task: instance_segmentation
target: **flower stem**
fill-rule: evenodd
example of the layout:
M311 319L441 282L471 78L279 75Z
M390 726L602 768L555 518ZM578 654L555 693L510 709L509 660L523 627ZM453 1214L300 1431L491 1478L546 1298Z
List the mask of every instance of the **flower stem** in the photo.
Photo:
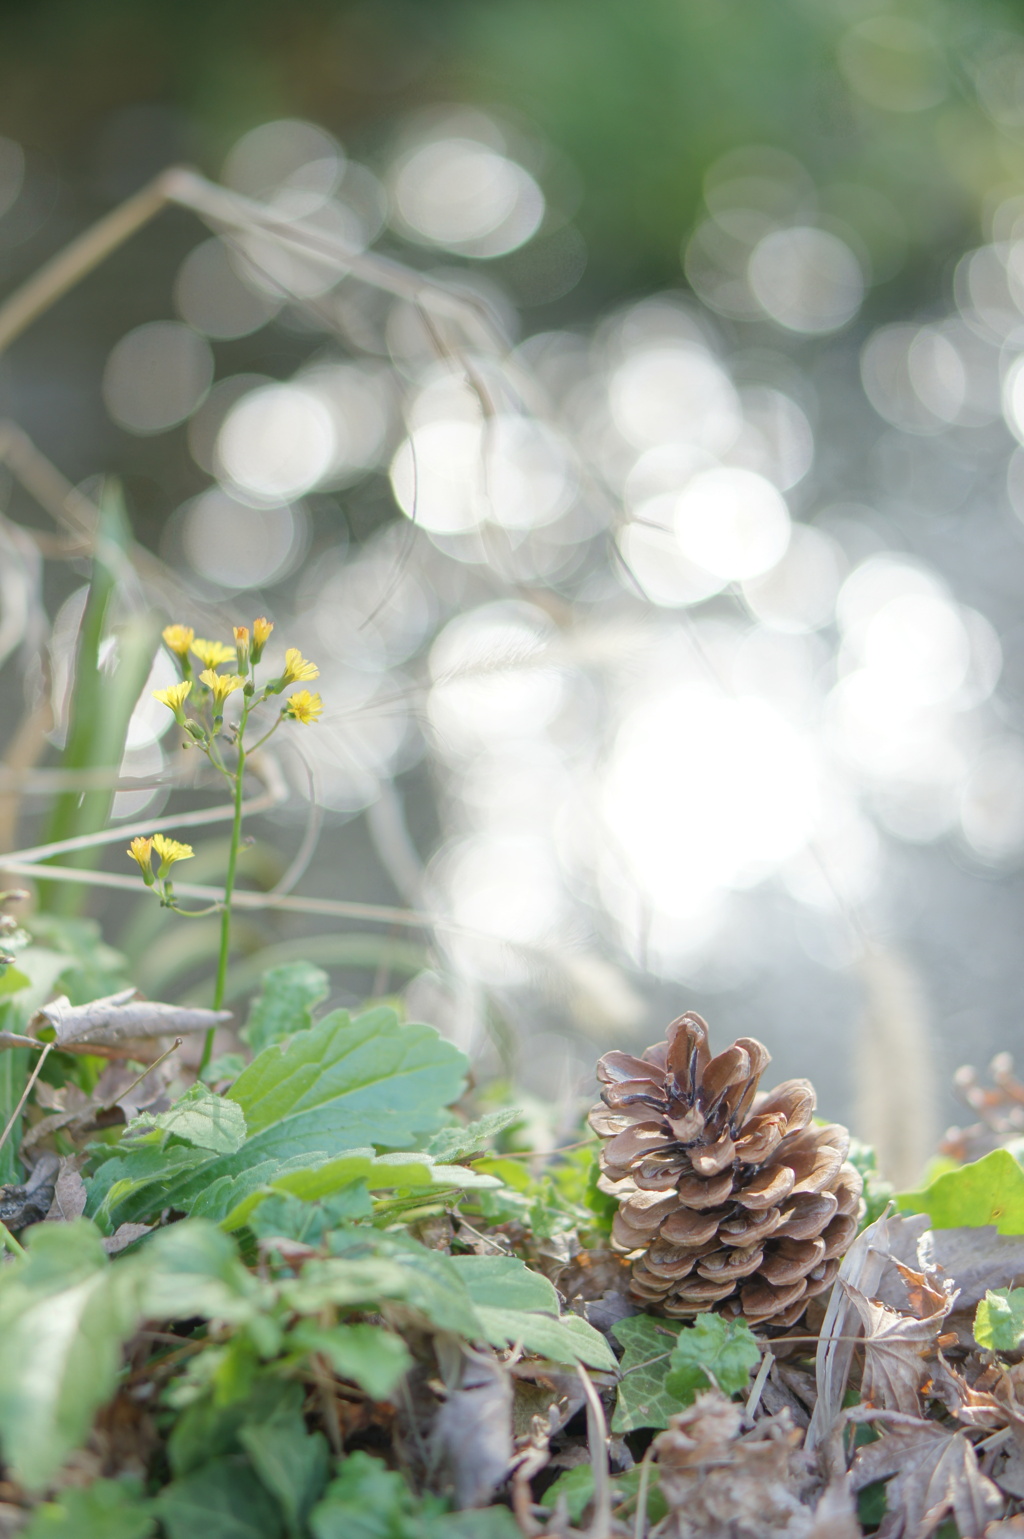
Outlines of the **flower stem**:
M238 757L234 780L234 809L222 914L219 952L213 1002L213 1009L218 1010L222 1007L225 990L230 947L231 909L242 823L242 810L246 753L242 739L245 723L243 716L238 739ZM215 1030L212 1026L207 1032L199 1072L200 1077L211 1060Z

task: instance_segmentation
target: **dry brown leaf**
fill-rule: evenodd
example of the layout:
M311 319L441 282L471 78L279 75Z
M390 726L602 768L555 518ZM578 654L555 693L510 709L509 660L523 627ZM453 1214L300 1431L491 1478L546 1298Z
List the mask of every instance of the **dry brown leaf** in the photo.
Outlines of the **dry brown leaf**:
M806 1437L806 1449L810 1451L820 1446L831 1447L831 1435L839 1420L854 1350L854 1340L860 1323L854 1302L842 1285L833 1288L820 1333L816 1357L817 1398ZM883 1215L860 1234L849 1248L839 1271L837 1283L850 1286L871 1297L877 1294L887 1271L897 1276L891 1258L892 1254L906 1255L912 1243L916 1255L917 1239L927 1221L927 1216Z
M912 1415L920 1409L918 1390L928 1377L930 1370L924 1359L935 1350L935 1343L954 1300L948 1295L922 1286L917 1295L933 1306L940 1301L931 1314L923 1318L902 1314L868 1297L848 1283L842 1283L844 1290L856 1309L864 1329L865 1364L862 1385L862 1398L876 1407Z
M134 989L126 989L116 994L79 1006L72 1006L67 996L62 996L42 1007L35 1018L53 1026L58 1045L86 1042L102 1045L113 1045L123 1041L203 1031L232 1019L232 1012L189 1008L136 999Z
M974 1448L964 1432L952 1432L937 1423L891 1413L882 1419L886 1429L879 1440L859 1449L850 1474L853 1487L856 1491L878 1480L888 1480L886 1513L875 1539L926 1539L949 1515L955 1519L962 1539L981 1539L985 1524L1001 1515L1005 1504L997 1486L980 1471ZM851 1420L872 1420L869 1410L851 1413Z
M1024 1539L1024 1514L1018 1514L1012 1517L989 1524L984 1531L984 1539Z
M1008 1414L989 1390L970 1385L954 1366L949 1364L940 1349L932 1374L932 1385L929 1393L942 1402L948 1412L967 1426L992 1430L1008 1425Z
M461 1509L483 1505L489 1501L495 1488L505 1480L513 1455L512 1418L513 1396L511 1379L507 1369L493 1357L464 1347L457 1388L452 1390L438 1412L434 1429L435 1456L451 1475L457 1507Z
M973 1310L990 1289L1018 1286L1024 1276L1024 1236L1001 1236L992 1225L929 1231L922 1237L921 1256L940 1270L960 1290L956 1311Z
M824 1532L806 1500L816 1484L800 1448L801 1434L787 1411L760 1420L752 1431L740 1436L744 1412L714 1389L699 1396L693 1406L670 1420L669 1427L654 1440L661 1491L671 1509L659 1532L667 1539L823 1539ZM846 1539L842 1527L837 1529L838 1539ZM858 1528L848 1531L859 1536Z

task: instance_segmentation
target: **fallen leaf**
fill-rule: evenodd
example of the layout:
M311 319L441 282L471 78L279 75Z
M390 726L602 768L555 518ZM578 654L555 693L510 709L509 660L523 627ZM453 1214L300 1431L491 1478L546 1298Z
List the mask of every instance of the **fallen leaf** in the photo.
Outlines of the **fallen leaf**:
M164 1036L203 1031L231 1020L232 1012L188 1008L134 998L136 991L132 988L80 1006L72 1006L67 996L62 996L42 1007L34 1019L53 1026L58 1046L87 1042L100 1045L113 1045L126 1040Z
M458 1387L452 1390L438 1412L434 1429L436 1455L451 1475L457 1507L461 1509L486 1505L496 1487L506 1479L513 1456L512 1421L513 1393L509 1373L494 1357L463 1347Z
M870 1410L850 1413L850 1420L884 1420L886 1429L880 1439L859 1449L851 1469L851 1483L856 1491L876 1481L888 1480L886 1513L875 1539L924 1539L951 1515L964 1539L979 1539L987 1522L1001 1515L1004 1503L997 1486L980 1471L974 1448L963 1431L952 1432L937 1423L899 1414L872 1418Z
M666 1530L675 1539L798 1539L844 1539L858 1535L858 1528L821 1527L808 1500L816 1484L808 1461L800 1451L801 1434L786 1411L760 1420L752 1431L740 1436L744 1411L714 1390L699 1395L693 1406L671 1419L669 1427L654 1440L660 1487L667 1502L674 1526Z
M46 1221L70 1221L81 1216L84 1211L87 1195L85 1184L72 1158L61 1158L60 1169L56 1180L53 1200Z
M933 1352L944 1320L952 1307L953 1297L930 1287L920 1273L912 1273L917 1298L934 1312L922 1318L901 1313L864 1295L861 1291L845 1281L841 1285L854 1305L863 1326L865 1358L862 1386L862 1399L879 1408L914 1415L920 1408L918 1391L931 1372L924 1359ZM902 1275L908 1270L900 1266Z
M23 1185L0 1185L0 1219L13 1234L45 1219L53 1202L56 1182L61 1162L55 1154L42 1154Z

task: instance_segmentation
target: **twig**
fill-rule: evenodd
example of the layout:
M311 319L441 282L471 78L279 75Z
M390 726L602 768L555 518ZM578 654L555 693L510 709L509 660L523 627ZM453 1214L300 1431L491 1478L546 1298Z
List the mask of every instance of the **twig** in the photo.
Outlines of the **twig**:
M768 1376L775 1359L773 1353L769 1350L765 1350L763 1357L744 1408L744 1414L747 1419L752 1421L761 1397Z
M153 820L144 820L122 826L26 849L14 851L3 859L5 867L11 863L37 863L57 855L119 842L139 834L145 835L185 827L197 827L234 818L234 806L219 806L206 809ZM253 815L271 809L281 800L276 792L267 791L242 806L243 814Z
M29 1078L19 1101L0 1137L0 1149L2 1149L30 1094L39 1076L41 1070L50 1052L58 1044L51 1042L45 1044Z
M634 1539L644 1539L647 1519L647 1498L654 1453L654 1446L653 1441L646 1451L641 1463L637 1494L637 1506L634 1527Z
M608 1539L611 1529L611 1500L607 1443L607 1425L600 1398L584 1366L577 1362L577 1370L587 1402L588 1439L594 1483L593 1507L595 1512L588 1533L592 1539Z
M100 1103L99 1109L108 1110L118 1101L122 1100L162 1063L182 1046L184 1038L177 1037L170 1048L148 1065L126 1089L118 1092L114 1098Z

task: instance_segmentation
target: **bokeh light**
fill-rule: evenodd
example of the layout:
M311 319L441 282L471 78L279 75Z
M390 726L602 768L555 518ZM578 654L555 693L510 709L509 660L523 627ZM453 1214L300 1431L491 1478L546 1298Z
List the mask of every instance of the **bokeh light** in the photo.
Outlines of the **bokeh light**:
M184 421L201 403L210 387L214 368L212 354L206 341L188 326L176 321L146 323L134 329L119 341L109 355L103 377L103 395L109 413L119 425L136 434L160 433Z

